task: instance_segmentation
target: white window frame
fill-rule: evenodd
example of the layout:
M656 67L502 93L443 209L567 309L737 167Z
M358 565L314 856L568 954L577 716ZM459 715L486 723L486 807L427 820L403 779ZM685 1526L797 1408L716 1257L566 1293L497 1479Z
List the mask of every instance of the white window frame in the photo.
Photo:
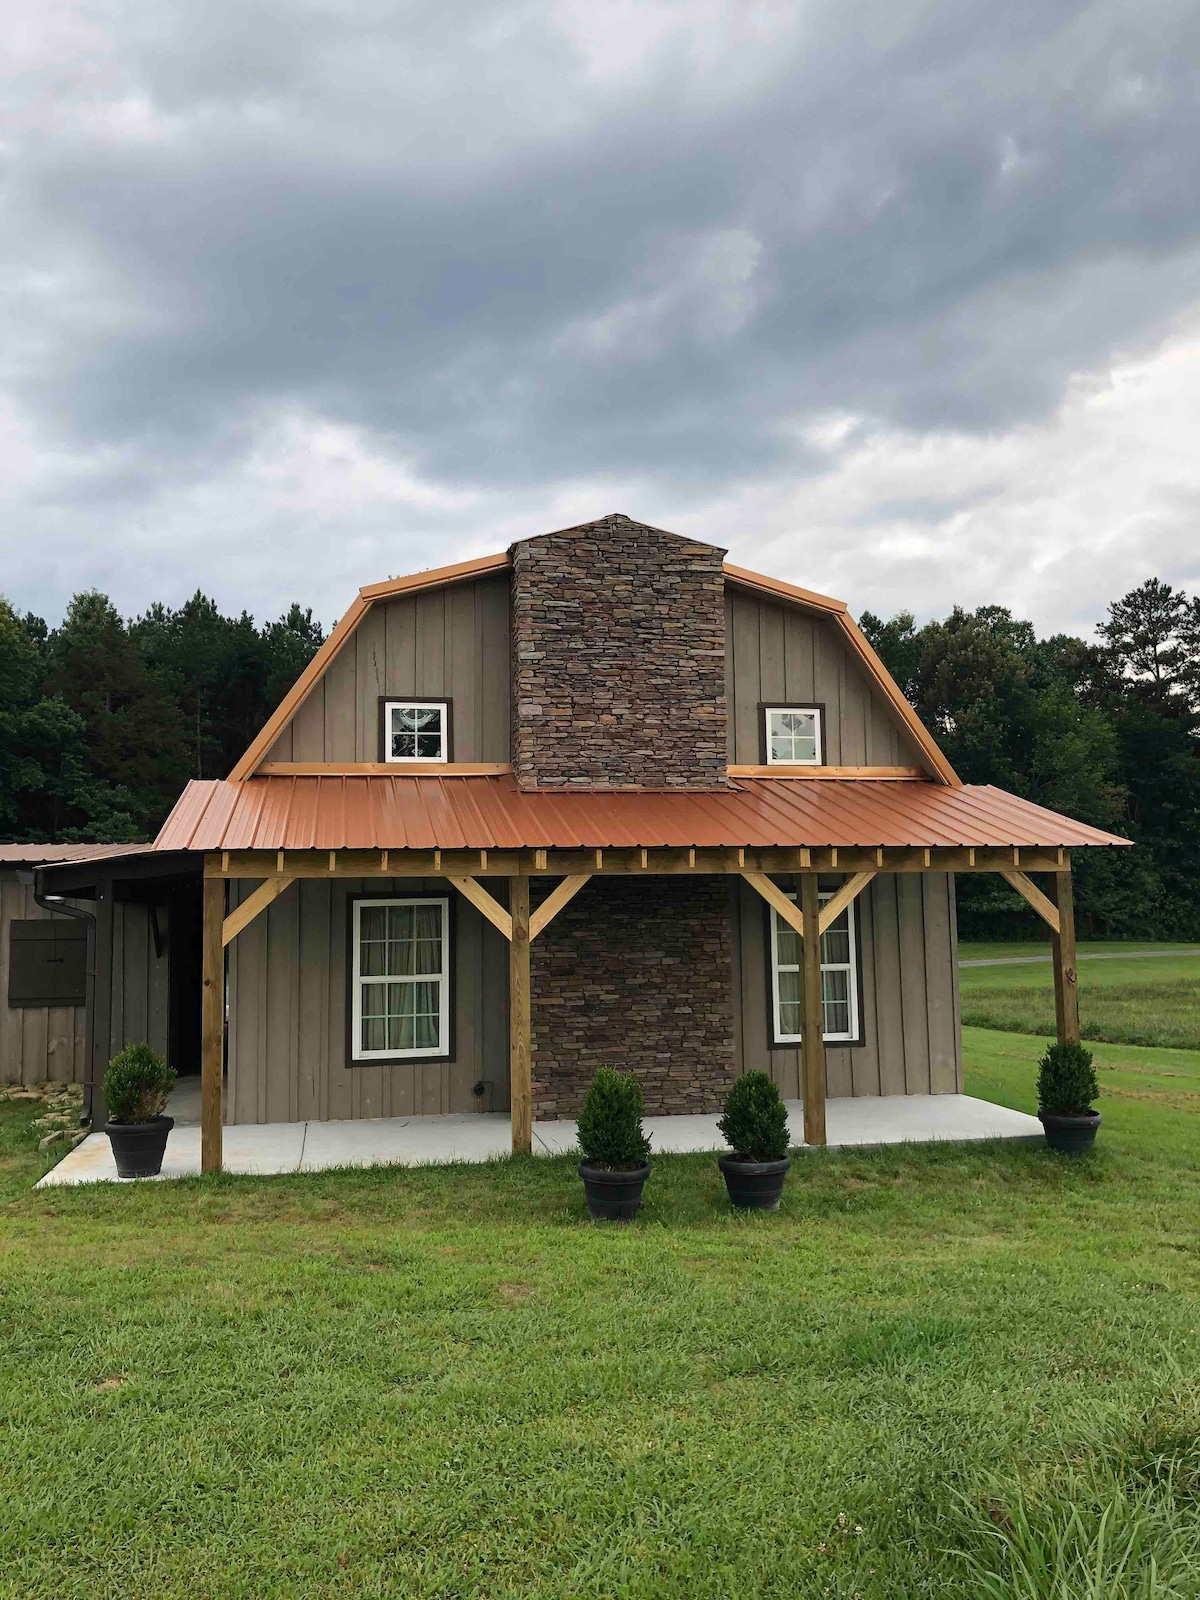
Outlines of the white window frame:
M395 699L384 701L384 761L389 764L447 763L449 759L449 702L444 700L428 701ZM410 756L397 756L392 754L392 712L398 710L436 710L441 712L441 753L437 756L414 755Z
M422 896L357 898L353 903L352 930L352 982L351 1059L355 1061L398 1060L450 1056L450 996L452 959L449 898ZM361 913L363 908L410 906L437 905L441 912L442 965L440 973L426 973L400 977L385 975L363 977L361 973ZM432 982L439 982L439 1039L435 1046L396 1050L388 1049L369 1051L362 1047L362 993L364 985L404 982Z
M823 710L817 705L767 706L763 707L764 729L764 746L767 766L822 766L823 738ZM813 758L799 760L775 758L772 753L771 722L772 716L800 714L810 716L814 719L815 749Z
M842 1033L823 1032L825 1043L857 1044L861 1036L861 1023L858 978L856 911L856 902L852 902L846 909L848 935L848 962L822 962L820 971L848 971L849 1031ZM778 941L780 918L778 912L770 908L771 941L772 1027L773 1042L778 1045L802 1044L802 1033L784 1033L780 1026L781 1006L779 976L781 971L796 971L799 967L790 964L780 967ZM834 891L820 892L819 903L823 906L832 898ZM797 897L795 891L785 891L793 902Z

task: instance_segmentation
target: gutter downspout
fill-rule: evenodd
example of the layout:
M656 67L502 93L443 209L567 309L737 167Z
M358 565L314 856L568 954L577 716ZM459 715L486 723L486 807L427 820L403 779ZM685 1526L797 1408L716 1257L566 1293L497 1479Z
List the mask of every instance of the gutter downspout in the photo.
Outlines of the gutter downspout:
M39 868L34 875L34 901L42 909L81 920L86 924L85 1022L84 1104L80 1120L81 1127L92 1121L92 1108L94 1089L94 1058L92 1046L95 1018L96 962L96 917L94 913L65 903L64 897L45 894L43 874Z

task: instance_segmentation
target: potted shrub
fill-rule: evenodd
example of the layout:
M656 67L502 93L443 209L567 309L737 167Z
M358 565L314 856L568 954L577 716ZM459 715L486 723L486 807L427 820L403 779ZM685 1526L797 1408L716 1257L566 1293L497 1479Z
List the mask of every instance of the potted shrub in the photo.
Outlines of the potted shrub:
M1099 1086L1093 1063L1093 1054L1078 1041L1050 1044L1040 1061L1037 1085L1039 1107L1038 1115L1043 1124L1047 1143L1053 1150L1072 1155L1082 1154L1092 1148L1102 1118L1093 1106L1099 1095Z
M111 1060L106 1073L104 1089L109 1115L104 1131L108 1132L119 1176L125 1178L153 1176L160 1173L168 1135L174 1124L172 1118L162 1115L168 1096L176 1080L176 1073L147 1043L129 1045Z
M578 1121L578 1142L583 1158L577 1167L584 1184L589 1213L596 1220L632 1221L641 1206L643 1187L651 1169L647 1159L651 1145L642 1127L643 1095L635 1077L602 1067L595 1074Z
M787 1112L775 1083L762 1071L750 1071L736 1081L727 1095L724 1113L717 1126L734 1152L718 1159L732 1205L741 1209L778 1210L790 1161L790 1141Z

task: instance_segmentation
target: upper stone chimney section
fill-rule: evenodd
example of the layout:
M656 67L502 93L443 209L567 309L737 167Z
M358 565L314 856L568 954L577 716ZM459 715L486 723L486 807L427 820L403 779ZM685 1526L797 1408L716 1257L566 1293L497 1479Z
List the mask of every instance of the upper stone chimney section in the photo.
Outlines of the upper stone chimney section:
M726 786L727 736L723 550L613 515L591 523L518 542L512 546L513 690L513 766L520 787L544 789L711 789Z

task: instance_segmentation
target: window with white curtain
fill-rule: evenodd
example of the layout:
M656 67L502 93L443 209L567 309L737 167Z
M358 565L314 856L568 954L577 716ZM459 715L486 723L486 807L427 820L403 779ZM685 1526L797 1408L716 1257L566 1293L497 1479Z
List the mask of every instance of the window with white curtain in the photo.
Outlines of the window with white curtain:
M417 898L359 899L353 902L352 1058L357 1061L442 1056L449 1051L449 899Z
M840 913L820 939L824 1040L828 1042L857 1042L860 1036L855 914L853 902ZM800 981L801 942L794 929L772 910L771 931L773 1037L776 1044L801 1043L802 1036ZM819 895L822 906L833 896L831 892ZM796 899L795 892L789 892L789 898Z

